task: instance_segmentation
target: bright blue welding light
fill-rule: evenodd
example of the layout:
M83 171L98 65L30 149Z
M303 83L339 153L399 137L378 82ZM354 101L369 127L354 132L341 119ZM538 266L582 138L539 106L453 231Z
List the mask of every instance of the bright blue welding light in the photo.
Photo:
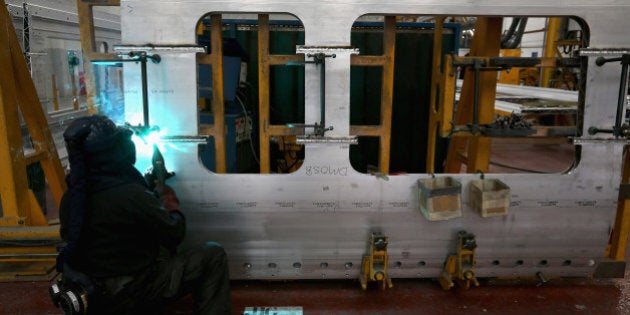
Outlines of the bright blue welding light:
M136 147L136 152L139 157L148 157L152 156L153 152L153 144L157 145L161 152L165 152L166 148L160 140L162 136L166 135L165 130L148 130L143 134L133 133L132 140Z

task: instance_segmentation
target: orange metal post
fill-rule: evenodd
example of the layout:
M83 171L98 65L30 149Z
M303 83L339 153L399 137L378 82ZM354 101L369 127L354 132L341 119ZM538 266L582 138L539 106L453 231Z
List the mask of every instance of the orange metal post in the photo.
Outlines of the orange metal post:
M32 192L28 189L26 173L27 160L32 161L40 160L54 197L58 205L65 188L64 175L51 134L47 126L47 122L27 65L22 53L12 22L5 5L4 1L0 0L0 25L2 25L0 35L0 60L5 66L0 73L0 117L3 121L0 125L0 163L1 170L0 191L2 197L4 223L11 225L48 225ZM19 111L20 110L35 145L36 152L31 157L25 157L22 145ZM12 216L11 222L5 221Z
M379 56L363 56L351 55L351 65L360 66L382 66L381 107L380 126L351 126L350 130L350 134L358 136L378 136L380 140L379 143L379 172L383 174L389 173L390 156L393 97L394 66L396 35L396 23L395 16L387 16L385 19L383 43L383 55Z
M268 128L270 124L269 119L270 98L269 91L269 73L270 69L269 58L269 16L261 13L258 17L258 75L259 93L259 137L260 159L260 173L270 173L270 146L269 139L270 135Z
M550 58L556 56L556 45L555 43L558 39L558 34L561 23L561 18L548 18L545 40L544 57L548 57ZM549 81L551 78L553 72L553 68L543 68L542 71L541 78L539 82L540 87L549 87Z
M499 78L499 83L504 84L520 85L520 68L514 66L512 69L500 71ZM521 49L501 49L499 54L503 57L521 57Z
M56 82L56 76L53 74L52 73L51 83L53 98L53 105L54 111L58 111L59 109L59 104L57 87Z
M480 171L484 173L488 171L490 153L491 139L478 135L466 137L451 137L445 168L446 173L459 173L461 169L460 152L467 152L467 173L473 173ZM470 56L476 56L495 57L499 55L502 24L502 18L478 18L475 35L471 47ZM484 71L479 74L479 99L478 118L480 124L487 124L493 122L494 108L494 101L496 94L496 71ZM455 116L455 125L465 125L472 122L474 89L474 72L469 69L465 74L463 86L457 112Z
M227 173L226 146L225 138L226 134L224 98L223 65L222 40L222 16L219 14L211 14L211 53L198 57L198 63L212 65L212 87L213 91L212 106L212 111L214 118L214 122L212 125L206 124L200 125L199 134L209 135L213 137L215 141L215 173Z
M396 39L396 22L394 16L387 16L385 20L383 46L385 60L382 68L381 109L380 120L381 132L379 146L379 169L382 174L389 174L392 116L393 106L393 92L394 70L395 47Z
M270 54L269 45L269 35L270 31L269 24L269 15L265 14L258 14L258 80L259 110L259 136L260 158L260 173L270 173L270 138L273 136L283 136L296 135L299 130L285 126L275 125L271 125L270 120L270 67L274 65L283 65L289 62L304 62L304 55L274 55Z
M97 105L97 96L93 65L91 61L95 59L111 59L115 58L115 54L109 54L97 53L96 49L93 18L93 6L120 6L120 0L90 1L77 0L77 8L80 34L84 63L84 75L86 90L87 105L89 114L94 114L98 112Z
M426 169L426 173L434 173L435 163L436 138L440 124L446 123L439 118L439 113L444 105L438 106L438 98L445 93L442 83L444 74L442 71L442 37L444 18L436 18L434 30L433 50L431 93L429 107L429 122L427 144Z
M211 17L211 52L210 56L212 67L212 96L212 108L214 119L214 129L215 151L216 173L226 173L227 169L226 163L225 122L223 67L222 26L222 16L219 14L213 14Z
M621 193L624 189L620 189L620 194L618 202L615 222L611 238L610 246L606 253L606 257L621 261L625 260L626 251L628 240L628 236L630 233L630 199L626 199ZM630 152L628 152L628 147L625 148L623 159L623 168L621 182L622 187L630 185Z
M18 107L16 106L17 100L15 81L13 74L12 58L6 31L0 31L0 60L9 62L2 62L7 65L0 72L0 118L2 118L0 125L0 192L3 210L2 225L24 225L24 218L30 210L27 193L26 166L23 159L24 155L20 130ZM1 18L3 29L8 23L12 27L10 19ZM4 10L4 1L2 1L0 10Z

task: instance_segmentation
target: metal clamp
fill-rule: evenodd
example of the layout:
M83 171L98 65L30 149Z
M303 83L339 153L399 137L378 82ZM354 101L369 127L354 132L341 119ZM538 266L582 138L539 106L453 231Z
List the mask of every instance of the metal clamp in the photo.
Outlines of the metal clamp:
M298 62L290 62L285 65L292 66L310 64L314 64L319 67L320 71L320 122L313 124L288 124L287 126L291 128L296 127L314 128L314 135L321 137L324 137L326 131L333 130L333 126L326 127L325 116L326 105L325 102L325 62L327 58L336 58L338 54L346 53L349 54L358 54L360 50L347 46L300 46L295 47L298 54L305 54L305 58L312 58L312 61Z
M630 64L630 53L625 53L620 57L610 58L598 57L595 62L600 67L609 62L621 62L622 67L621 70L621 76L618 95L615 123L612 129L600 128L592 126L588 129L588 133L591 135L598 133L611 133L616 137L626 137L630 135L630 126L623 123L627 91L628 67Z
M586 57L603 56L613 56L617 55L630 54L630 48L583 48L576 52L580 56Z
M296 144L317 143L323 143L344 144L358 144L358 140L356 136L341 136L325 137L309 135L304 136L296 136Z
M314 129L314 134L323 137L326 131L332 130L333 126L325 127L325 58L336 58L336 53L328 54L321 52L315 53L307 53L306 56L308 58L312 58L314 61L296 62L287 63L287 65L293 65L314 64L319 66L320 72L320 122L310 125L298 125L301 127L309 127ZM286 126L291 127L298 126L297 124L289 124Z
M140 62L141 66L142 103L143 105L143 124L142 128L150 129L149 118L148 88L147 77L147 60L149 60L155 64L159 64L161 61L161 56L157 54L149 55L146 50L133 50L115 49L119 52L118 55L119 59L103 60L95 60L91 61L92 64L103 65L118 65L124 62Z

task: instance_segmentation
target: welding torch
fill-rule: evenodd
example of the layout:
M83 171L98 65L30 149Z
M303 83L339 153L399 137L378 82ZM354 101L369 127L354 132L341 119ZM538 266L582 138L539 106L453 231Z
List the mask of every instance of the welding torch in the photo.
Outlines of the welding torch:
M169 178L174 176L176 174L174 172L170 172L166 169L164 158L160 151L158 147L154 143L153 148L152 162L152 166L145 174L145 178L151 190L159 189L165 185L165 181Z

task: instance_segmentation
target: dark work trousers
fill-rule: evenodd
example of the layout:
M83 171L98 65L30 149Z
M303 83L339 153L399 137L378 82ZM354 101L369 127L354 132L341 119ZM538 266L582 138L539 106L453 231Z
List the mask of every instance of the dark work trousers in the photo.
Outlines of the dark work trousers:
M225 252L222 247L215 245L207 245L173 257L160 259L152 267L136 276L132 277L119 277L104 279L101 283L101 294L97 294L88 301L88 314L161 314L164 307L170 303L191 292L194 303L194 314L231 314L228 266Z

